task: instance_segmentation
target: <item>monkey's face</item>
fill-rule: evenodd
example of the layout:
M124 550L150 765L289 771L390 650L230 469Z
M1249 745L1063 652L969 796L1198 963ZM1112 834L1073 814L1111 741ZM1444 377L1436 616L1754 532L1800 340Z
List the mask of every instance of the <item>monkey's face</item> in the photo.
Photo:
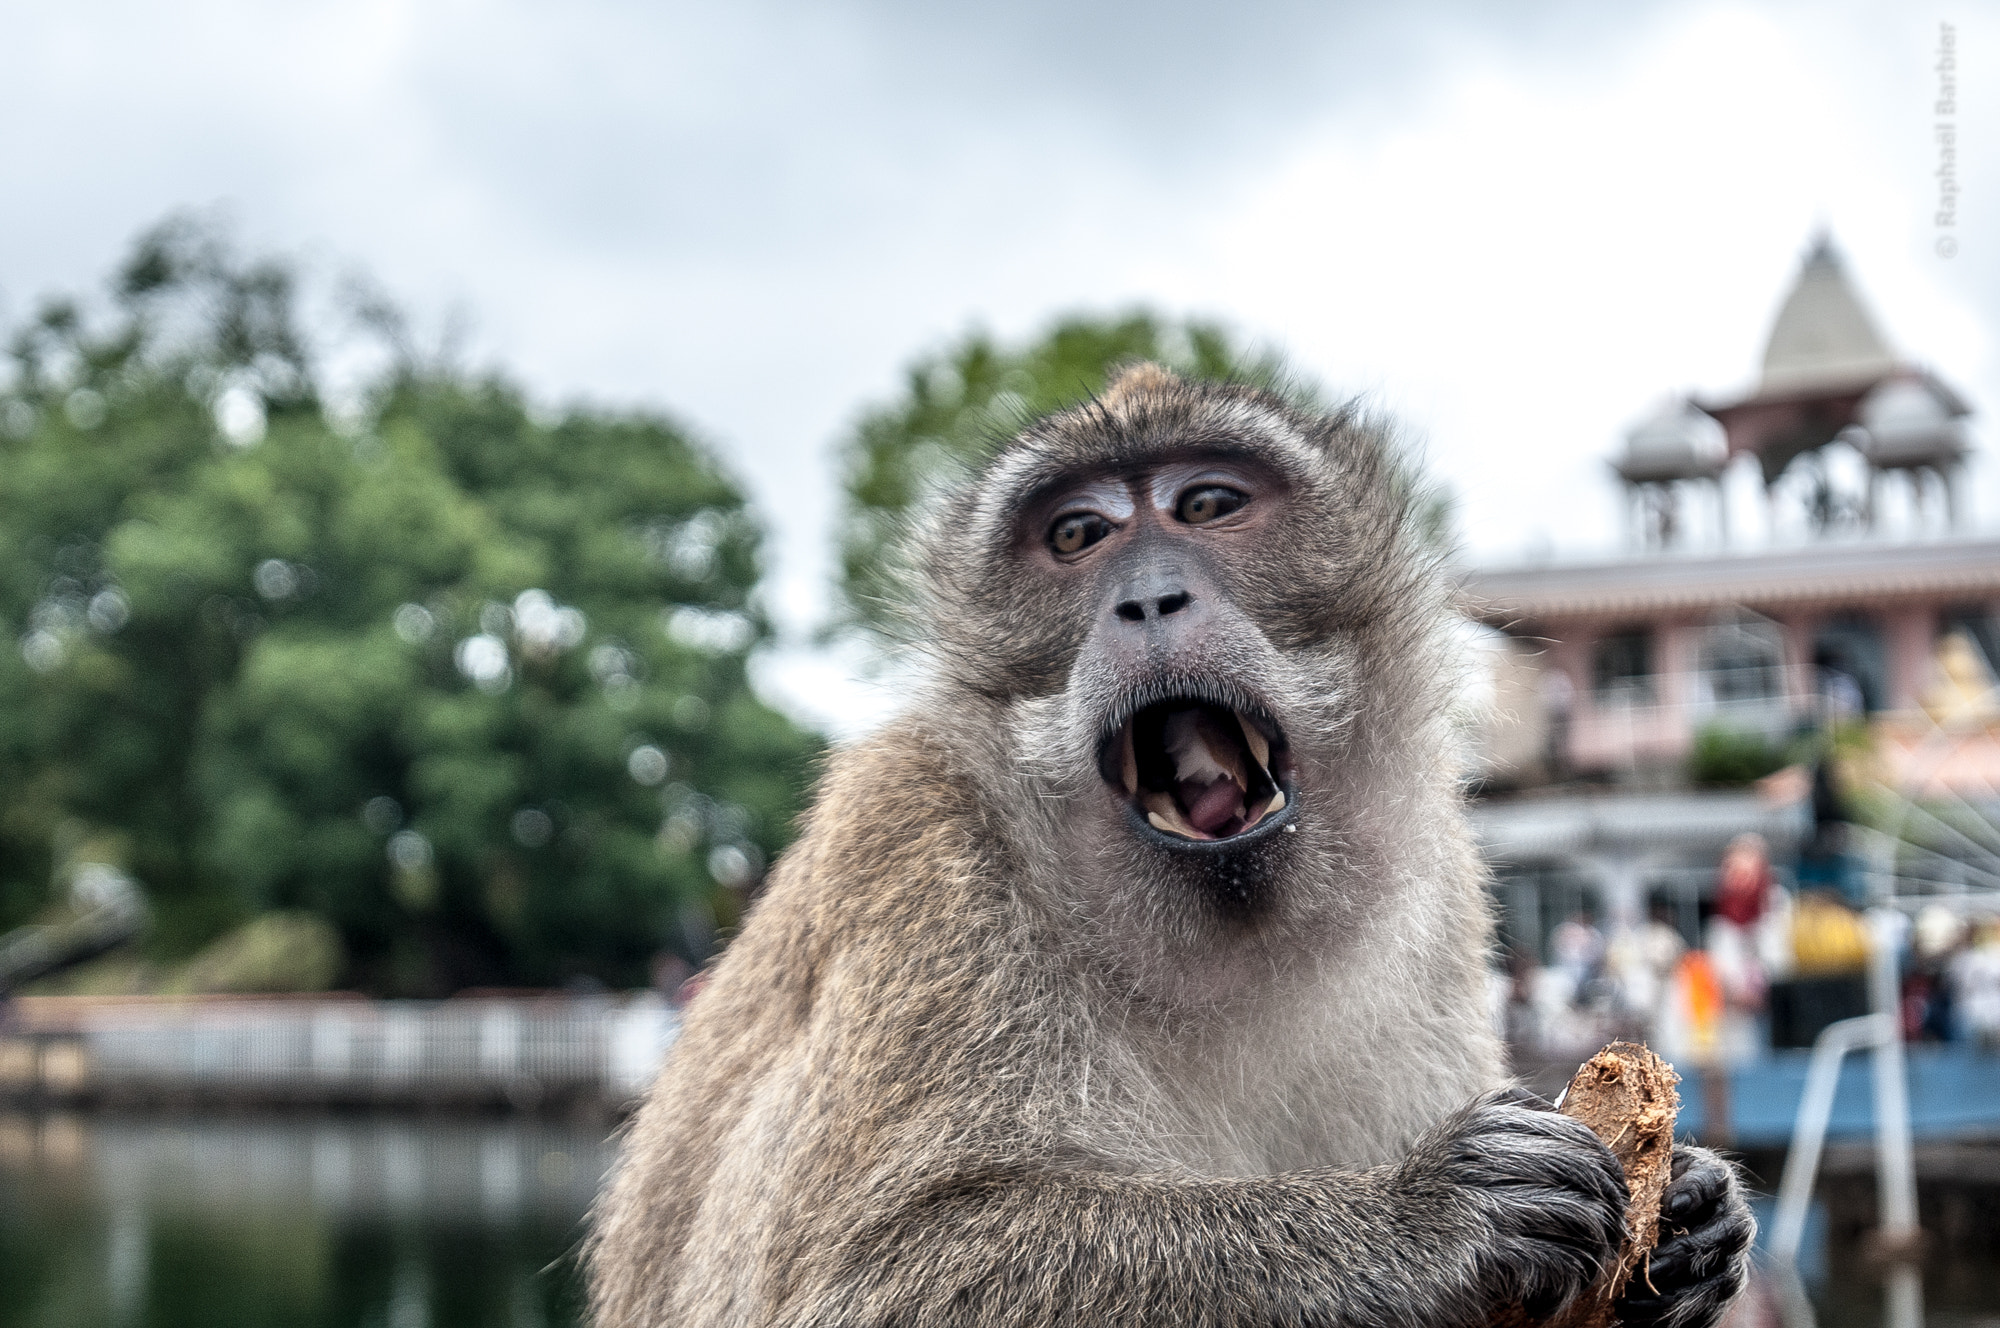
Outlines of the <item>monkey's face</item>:
M1008 834L1065 866L1072 879L1133 881L1149 904L1201 896L1239 915L1276 905L1308 856L1340 853L1348 785L1366 754L1353 738L1365 710L1393 707L1399 698L1362 684L1364 657L1387 658L1377 628L1413 602L1399 501L1385 479L1381 440L1340 420L1303 417L1250 389L1190 384L1142 368L1093 405L1033 426L942 512L927 537L934 647L969 704L992 704L1009 755L1002 768L1029 783L1025 798L1006 797Z
M1252 455L1193 446L1145 462L1065 477L1022 506L1015 555L1051 587L1052 599L1081 602L1085 627L1067 688L1096 738L1095 767L1133 836L1159 850L1182 853L1233 851L1284 829L1297 794L1289 739L1269 687L1274 671L1268 639L1244 610L1236 569L1263 558L1292 495L1279 475Z

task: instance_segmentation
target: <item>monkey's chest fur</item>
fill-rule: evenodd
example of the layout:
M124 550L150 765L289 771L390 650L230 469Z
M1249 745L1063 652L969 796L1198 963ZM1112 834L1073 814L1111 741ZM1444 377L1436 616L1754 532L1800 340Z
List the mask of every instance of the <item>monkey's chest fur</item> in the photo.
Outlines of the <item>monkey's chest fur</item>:
M1497 1078L1497 1051L1478 1014L1477 963L1437 965L1428 921L1391 912L1342 952L1293 966L1211 1008L1161 1008L1106 991L1117 978L1056 944L958 798L968 796L924 767L922 747L904 747L888 756L850 758L830 771L815 818L687 1018L681 1038L628 1139L623 1165L600 1215L595 1261L602 1317L611 1322L754 1322L798 1292L791 1280L850 1276L837 1265L858 1224L922 1223L937 1206L1033 1175L1206 1178L1267 1176L1329 1167L1358 1170L1396 1158L1417 1134ZM844 800L861 796L896 816L842 819Z
M1254 1020L1219 1020L1165 1044L1148 1037L1137 1051L1147 1066L1133 1081L1147 1086L1146 1097L1121 1125L1133 1155L1208 1176L1256 1176L1331 1167L1358 1171L1402 1156L1417 1135L1493 1082L1480 1031L1436 1010L1379 1009L1387 998L1379 983L1383 975L1373 964L1320 975L1296 989L1272 994ZM1444 1033L1433 1046L1412 1048L1408 1033L1430 1038L1432 1028Z

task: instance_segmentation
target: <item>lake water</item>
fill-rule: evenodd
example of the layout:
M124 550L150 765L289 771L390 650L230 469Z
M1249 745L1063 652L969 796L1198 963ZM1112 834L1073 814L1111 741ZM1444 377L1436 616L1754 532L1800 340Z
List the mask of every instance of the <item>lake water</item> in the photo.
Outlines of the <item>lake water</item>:
M0 1328L566 1328L580 1323L576 1253L588 1204L614 1157L606 1127L519 1119L430 1119L402 1116L241 1116L129 1117L61 1114L0 1114ZM1871 1328L1881 1322L1880 1294L1854 1250L1831 1250L1824 1210L1808 1224L1804 1269L1825 1328ZM2000 1265L1961 1259L1935 1262L1927 1275L1930 1324L2000 1328ZM1960 1219L1984 1230L1989 1220L1983 1206Z
M575 1253L587 1205L612 1158L604 1127L517 1120L434 1121L406 1118L0 1116L0 1328L559 1328L579 1322Z

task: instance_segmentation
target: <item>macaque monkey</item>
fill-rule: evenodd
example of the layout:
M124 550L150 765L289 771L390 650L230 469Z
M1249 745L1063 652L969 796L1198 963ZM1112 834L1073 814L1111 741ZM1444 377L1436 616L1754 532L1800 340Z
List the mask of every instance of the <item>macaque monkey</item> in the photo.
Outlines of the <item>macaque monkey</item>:
M1627 1189L1617 1163L1586 1127L1511 1087L1486 1009L1489 909L1451 758L1448 597L1390 444L1352 411L1310 416L1250 387L1193 383L1141 364L1089 403L1031 424L916 532L928 679L882 733L832 756L801 835L688 1015L599 1209L588 1257L600 1328L705 1328L710 1325L1154 1325L1475 1326L1516 1308L1545 1317L1588 1287L1619 1246ZM1704 1149L1680 1148L1649 1273L1619 1306L1624 1323L1707 1328L1741 1287L1752 1226L1730 1168Z

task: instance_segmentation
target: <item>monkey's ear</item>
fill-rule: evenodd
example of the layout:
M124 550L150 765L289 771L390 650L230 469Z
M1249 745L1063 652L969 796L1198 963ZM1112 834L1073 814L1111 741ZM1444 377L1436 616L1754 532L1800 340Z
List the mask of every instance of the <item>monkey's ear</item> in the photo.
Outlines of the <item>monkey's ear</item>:
M1125 369L1109 383L1100 398L1101 405L1109 411L1120 412L1127 408L1135 398L1166 392L1180 385L1182 380L1165 368L1153 362L1142 362Z

